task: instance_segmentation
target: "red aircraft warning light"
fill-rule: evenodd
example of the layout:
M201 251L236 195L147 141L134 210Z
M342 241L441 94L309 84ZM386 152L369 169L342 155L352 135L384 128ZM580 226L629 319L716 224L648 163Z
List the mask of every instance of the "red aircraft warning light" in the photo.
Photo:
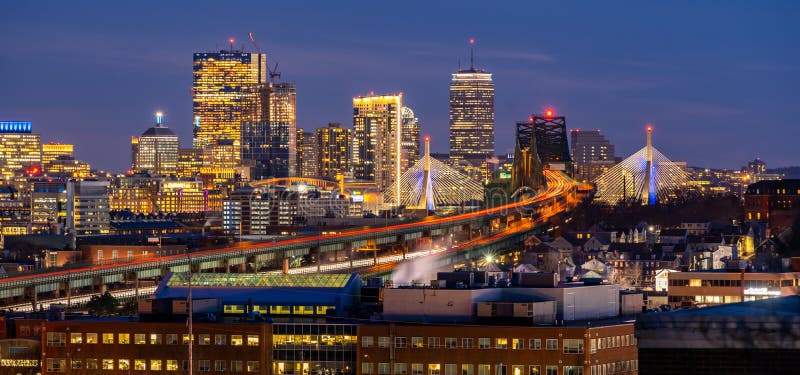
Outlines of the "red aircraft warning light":
M554 111L552 109L548 108L545 112L545 117L550 118L554 117Z
M646 130L648 133L652 133L653 129L652 125L647 125Z

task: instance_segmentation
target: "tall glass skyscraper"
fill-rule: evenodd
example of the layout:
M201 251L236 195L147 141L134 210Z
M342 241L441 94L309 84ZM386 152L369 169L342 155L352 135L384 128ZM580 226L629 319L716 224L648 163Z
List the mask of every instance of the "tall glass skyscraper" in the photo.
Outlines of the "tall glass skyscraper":
M351 168L351 130L348 128L344 128L338 123L329 123L327 127L319 128L317 130L318 152L319 168L318 176L322 178L334 179L340 174L346 174L350 172Z
M402 150L401 157L401 173L402 173L415 164L420 158L420 128L419 119L415 117L415 115L412 109L408 107L403 107L401 117L402 121L401 134L401 146Z
M193 96L194 132L193 147L204 149L210 146L229 147L235 149L230 152L235 158L225 162L231 166L239 164L241 141L241 130L246 104L250 101L249 96L254 94L253 88L266 82L267 71L266 64L266 54L222 50L218 53L195 53L193 57Z
M241 128L242 134L242 159L250 161L253 165L252 179L258 179L272 177L298 176L296 128L296 87L294 83L281 82L277 83L272 82L258 87L250 98Z
M401 134L399 130L401 122L402 94L395 95L369 96L353 98L353 104L354 112L353 116L354 130L352 163L354 168L354 177L362 180L375 181L379 189L387 188L395 179L399 179L401 165L399 151L401 147Z
M41 142L39 134L32 133L32 127L31 122L23 121L0 121L0 174L3 177L12 177L16 175L22 175L25 169L31 167L41 168Z
M466 159L472 161L484 161L494 155L494 85L492 79L492 74L483 69L476 68L471 56L470 69L460 69L452 75L450 86L450 157L454 159Z
M163 116L159 112L156 117L156 124L145 131L141 136L132 138L132 170L136 172L149 172L156 175L162 175L166 176L173 175L177 173L179 143L178 137L167 127L163 125Z

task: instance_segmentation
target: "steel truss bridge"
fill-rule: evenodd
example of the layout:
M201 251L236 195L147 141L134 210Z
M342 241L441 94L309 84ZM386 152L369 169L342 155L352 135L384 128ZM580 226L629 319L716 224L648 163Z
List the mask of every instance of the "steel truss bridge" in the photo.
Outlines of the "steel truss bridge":
M133 278L142 279L160 277L169 272L188 272L191 262L192 272L207 271L259 262L276 262L293 257L337 251L349 251L363 247L387 245L401 245L405 254L408 244L423 238L440 238L451 232L491 227L495 223L506 225L524 217L533 217L532 222L539 223L555 215L571 209L577 201L576 194L576 183L564 173L546 170L547 188L536 196L504 205L473 212L377 228L362 229L334 234L297 238L279 241L235 246L221 249L205 250L184 254L67 270L61 270L43 274L19 276L0 280L0 297L11 304L30 302L35 306L41 293L70 293L71 289L119 282ZM449 250L448 257L452 261L453 257L469 256L471 251L505 247L521 242L536 225L520 226L516 230L511 226L476 243L468 243L468 248L456 247ZM324 272L322 264L317 263L317 272Z

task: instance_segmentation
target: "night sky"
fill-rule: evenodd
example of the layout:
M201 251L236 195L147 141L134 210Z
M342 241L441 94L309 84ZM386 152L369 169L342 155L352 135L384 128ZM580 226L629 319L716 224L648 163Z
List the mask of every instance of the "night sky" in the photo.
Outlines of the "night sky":
M422 134L431 135L433 152L448 152L448 83L459 61L468 65L468 38L476 38L476 64L494 73L496 88L496 152L502 153L513 149L514 122L551 106L566 117L569 128L601 129L617 147L617 156L625 156L643 147L645 123L655 124L654 145L670 158L697 166L737 168L758 155L771 167L799 165L800 61L800 1L691 2L572 2L568 4L498 1L382 1L344 2L271 1L235 2L217 1L2 1L0 9L0 120L30 120L44 142L58 141L76 144L76 157L91 163L91 167L123 172L130 164L130 138L151 126L155 110L164 110L166 124L175 130L184 146L191 145L191 107L192 52L211 52L227 46L228 37L235 37L239 48L251 30L272 61L279 61L284 80L296 82L298 89L298 127L314 129L334 120L352 127L352 96L403 91L405 101L421 119Z

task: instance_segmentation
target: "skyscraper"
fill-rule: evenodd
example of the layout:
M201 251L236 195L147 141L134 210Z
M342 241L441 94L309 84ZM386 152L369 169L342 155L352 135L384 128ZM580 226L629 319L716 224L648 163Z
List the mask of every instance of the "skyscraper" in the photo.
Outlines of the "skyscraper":
M109 182L96 180L92 181L86 180L81 181L69 181L67 184L67 201L66 224L68 232L78 235L87 235L108 234L110 230L109 201Z
M350 172L351 166L351 130L348 128L342 128L339 123L329 123L327 127L317 129L317 133L319 169L318 176L322 178L335 179L338 174L344 174Z
M246 120L242 122L242 159L249 160L253 163L253 178L258 179L270 177L281 177L294 176L298 174L296 130L296 87L294 83L282 82L272 82L256 88L254 96L249 97L248 107L244 116Z
M315 178L318 176L319 165L318 160L318 148L317 135L312 132L306 132L305 130L298 128L297 131L297 154L298 176L302 177Z
M472 48L475 40L470 40L471 47L470 54L470 69L460 69L452 75L450 86L450 157L454 159L466 159L474 163L483 163L494 155L494 86L491 73L474 66L474 54Z
M615 153L614 145L609 142L600 132L600 130L581 130L577 129L570 131L570 139L572 158L576 168L576 179L588 181L598 176L606 169L614 165Z
M353 98L354 113L353 117L354 129L352 162L354 169L354 177L363 180L374 181L380 189L386 188L395 180L399 180L401 162L398 152L401 147L401 134L398 130L401 122L402 94L377 96L373 95Z
M42 165L43 171L48 172L50 171L50 164L60 158L69 158L74 159L74 145L54 142L51 142L46 144L42 144Z
M149 172L156 175L175 175L177 171L179 143L178 138L169 128L163 125L163 114L160 112L156 114L155 125L146 130L141 136L132 138L132 170L135 172Z
M218 53L194 53L193 58L193 95L194 137L193 144L195 148L204 148L215 145L232 148L233 160L224 161L225 166L235 166L240 162L241 130L246 103L250 101L249 97L254 95L254 88L266 82L266 54L238 52L232 49L223 50Z
M404 172L420 159L420 130L419 119L415 117L415 115L412 109L408 107L402 107L401 120L402 118L401 137L401 146L402 150L401 157L401 173Z
M40 135L32 133L32 123L23 121L0 121L0 174L4 177L11 177L22 174L26 168L37 166L41 167L41 148Z

